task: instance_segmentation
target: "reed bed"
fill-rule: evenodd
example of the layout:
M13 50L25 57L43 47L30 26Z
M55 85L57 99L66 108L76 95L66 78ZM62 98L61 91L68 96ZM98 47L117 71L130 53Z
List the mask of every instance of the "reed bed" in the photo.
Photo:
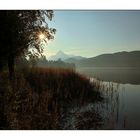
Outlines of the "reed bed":
M42 130L51 129L49 130L63 129L62 119L64 118L67 111L69 107L81 106L90 102L98 101L102 99L100 95L100 87L96 84L92 82L84 76L77 73L73 70L64 69L38 68L16 70L15 78L12 82L8 80L8 74L6 71L0 74L0 101L1 105L0 114L0 125L1 129L24 130Z

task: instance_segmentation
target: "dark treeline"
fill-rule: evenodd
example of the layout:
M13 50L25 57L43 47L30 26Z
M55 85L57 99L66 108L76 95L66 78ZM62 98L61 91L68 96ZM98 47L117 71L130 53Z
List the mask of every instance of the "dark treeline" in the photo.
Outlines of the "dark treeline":
M76 68L75 64L73 63L67 63L63 61L60 59L59 59L56 61L51 60L47 60L45 56L41 57L42 58L35 57L33 56L28 59L27 59L23 56L20 57L15 60L15 68L18 70L22 69L26 69L38 67L47 68L56 68L60 69L58 68L66 69L75 70ZM4 68L7 69L7 67Z
M62 68L71 69L75 70L75 64L73 63L67 63L63 61L60 59L56 60L58 61L47 60L45 56L41 57L43 58L36 59L38 60L36 62L37 66L42 67L57 68Z

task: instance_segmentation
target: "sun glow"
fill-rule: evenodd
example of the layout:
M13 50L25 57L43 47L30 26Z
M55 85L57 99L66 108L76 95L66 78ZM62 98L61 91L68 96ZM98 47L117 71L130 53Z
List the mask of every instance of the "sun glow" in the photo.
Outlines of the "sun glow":
M39 39L42 40L45 38L45 35L41 33L39 35Z

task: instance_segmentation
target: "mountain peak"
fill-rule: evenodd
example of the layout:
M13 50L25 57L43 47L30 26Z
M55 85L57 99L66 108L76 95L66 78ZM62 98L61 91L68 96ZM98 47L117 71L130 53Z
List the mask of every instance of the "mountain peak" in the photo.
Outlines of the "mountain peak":
M63 60L69 58L69 55L65 54L63 51L59 50L56 54L48 58L51 60L55 60L62 59Z
M83 57L71 55L67 54L60 50L56 53L56 54L49 57L49 60L56 60L60 59L64 61L65 60L70 58L81 59Z
M56 54L56 55L60 55L65 54L63 51L59 50Z

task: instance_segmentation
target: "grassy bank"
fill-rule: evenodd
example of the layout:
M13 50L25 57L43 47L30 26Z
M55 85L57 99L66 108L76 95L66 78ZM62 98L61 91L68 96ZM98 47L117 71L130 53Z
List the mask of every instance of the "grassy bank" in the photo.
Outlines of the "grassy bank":
M1 114L0 119L0 125L1 129L63 129L62 120L67 112L69 107L81 106L82 105L99 100L100 96L99 88L98 84L91 83L89 79L84 76L77 73L71 70L61 69L53 69L37 68L31 69L17 70L15 76L15 80L11 82L8 79L8 74L6 71L0 74L0 100L1 106L0 110Z

